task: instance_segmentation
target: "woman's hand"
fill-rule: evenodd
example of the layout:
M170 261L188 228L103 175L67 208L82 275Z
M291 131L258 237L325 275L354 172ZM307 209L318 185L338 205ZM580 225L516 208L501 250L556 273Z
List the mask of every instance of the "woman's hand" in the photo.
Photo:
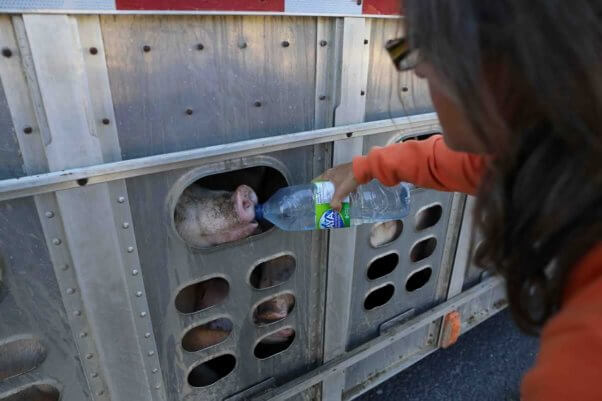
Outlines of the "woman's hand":
M313 181L329 181L333 183L335 187L335 193L330 203L331 207L336 211L340 211L342 207L342 201L352 192L356 190L359 185L354 176L353 172L352 163L346 163L334 167L326 171Z

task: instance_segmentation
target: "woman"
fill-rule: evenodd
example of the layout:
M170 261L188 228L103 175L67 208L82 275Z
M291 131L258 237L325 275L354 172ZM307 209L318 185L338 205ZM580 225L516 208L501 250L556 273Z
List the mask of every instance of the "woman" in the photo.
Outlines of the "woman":
M375 178L390 186L405 181L440 190L459 191L477 195L476 222L486 237L480 260L506 277L511 312L520 327L532 333L541 332L541 348L536 364L523 380L521 391L524 401L577 400L602 400L602 189L602 0L407 0L405 6L407 35L405 39L391 41L388 48L398 70L414 68L419 77L426 79L443 131L443 135L373 150L368 155L327 171L321 178L333 181L337 190L331 206L338 210L344 197L359 185Z

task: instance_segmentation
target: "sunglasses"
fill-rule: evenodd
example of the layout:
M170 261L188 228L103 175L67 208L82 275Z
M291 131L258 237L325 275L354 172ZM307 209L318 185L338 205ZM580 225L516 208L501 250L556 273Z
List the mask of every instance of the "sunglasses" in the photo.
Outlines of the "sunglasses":
M415 68L420 61L420 54L418 49L411 49L408 40L405 38L391 39L387 42L385 47L391 58L394 65L398 71L407 71Z

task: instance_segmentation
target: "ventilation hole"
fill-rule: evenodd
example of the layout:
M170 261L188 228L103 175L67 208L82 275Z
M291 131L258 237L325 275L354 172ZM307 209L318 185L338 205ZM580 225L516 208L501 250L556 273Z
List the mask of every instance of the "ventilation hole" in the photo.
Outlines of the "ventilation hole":
M434 135L439 135L439 133L426 133L428 134L424 134L413 136L407 136L401 137L396 140L395 139L395 143L404 142L412 140L425 140Z
M188 286L182 289L177 295L175 301L175 305L177 310L182 313L191 313L203 310L221 303L228 296L229 290L229 284L224 278L213 278L208 280L202 281Z
M402 233L403 229L403 223L400 219L396 221L392 221L379 223L373 225L371 229L370 240L370 245L375 248L381 247L389 244L394 241L398 239Z
M194 387L204 387L212 385L232 372L236 365L236 358L230 354L225 354L205 362L202 364L194 368L190 373L188 377L188 383Z
M87 185L88 181L88 178L84 178L80 179L76 180L76 181L79 186L83 186Z
M237 241L269 230L273 225L264 220L259 222L255 221L255 204L267 201L278 189L289 186L283 174L274 168L262 166L206 176L199 179L187 187L177 200L174 212L174 226L180 237L189 245L196 248L209 248L222 244Z
M395 288L391 283L370 292L366 298L364 302L364 308L367 310L371 310L381 306L387 303L393 296L395 291Z
M57 389L50 385L44 384L35 384L27 387L17 392L7 396L0 395L0 401L59 401L60 397L60 393Z
M190 329L184 336L182 340L182 346L186 351L195 352L223 342L230 334L232 330L232 322L226 318L219 318L205 324Z
M262 326L276 322L284 319L293 311L295 304L295 298L293 294L287 294L289 293L276 296L258 305L253 312L253 319L255 324Z
M433 226L437 224L441 218L443 211L441 205L434 205L420 211L416 216L416 230L419 231Z
M397 253L392 253L387 255L380 257L372 262L369 267L367 273L368 279L373 280L384 276L392 272L397 266L399 262L399 257Z
M274 287L284 283L290 279L294 272L296 267L296 261L294 257L289 255L284 255L264 262L256 266L253 270L250 277L250 282L253 287L257 289L264 289Z
M0 380L2 380L28 372L34 369L42 363L46 356L46 351L43 345L37 339L29 338L21 338L12 340L0 345Z
M284 351L290 347L294 340L296 335L295 330L291 328L286 328L265 337L255 346L254 353L255 357L259 359L265 359L275 355Z
M429 267L422 269L411 274L406 283L406 291L412 292L423 287L429 280L432 274L432 269Z
M432 255L436 247L437 243L436 238L433 237L422 240L414 245L410 253L410 257L412 262L417 262L427 258Z

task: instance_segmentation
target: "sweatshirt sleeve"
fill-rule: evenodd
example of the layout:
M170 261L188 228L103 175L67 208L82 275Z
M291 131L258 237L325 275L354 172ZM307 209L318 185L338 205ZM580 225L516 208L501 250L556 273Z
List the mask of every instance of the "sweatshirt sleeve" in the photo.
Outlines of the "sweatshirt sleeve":
M367 155L354 158L353 163L353 170L356 179L361 185L375 178L387 186L392 186L402 182L408 182L422 187L444 191L454 191L472 194L476 193L481 177L485 170L485 156L452 151L445 144L441 135L435 135L423 141L409 141L374 149Z

